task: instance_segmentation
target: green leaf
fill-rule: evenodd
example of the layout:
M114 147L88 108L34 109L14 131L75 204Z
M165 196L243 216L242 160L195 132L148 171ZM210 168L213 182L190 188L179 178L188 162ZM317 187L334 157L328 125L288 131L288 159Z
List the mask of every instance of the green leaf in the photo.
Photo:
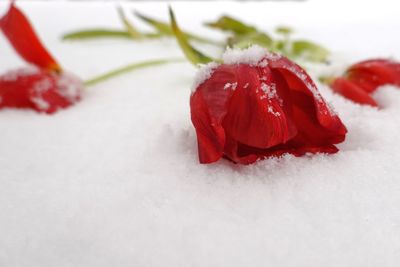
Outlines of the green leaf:
M180 46L186 57L191 63L195 65L200 64L205 64L214 61L213 59L205 55L191 46L186 35L181 31L176 21L175 16L171 7L169 7L169 14L171 22L171 27L174 34Z
M287 26L280 26L276 28L275 31L277 33L283 35L289 35L293 33L294 31L293 29Z
M274 40L272 46L271 50L275 52L278 52L282 54L286 54L286 53L285 49L286 51L287 42L284 40Z
M62 37L63 40L78 40L85 39L104 38L131 38L131 35L126 31L117 30L111 29L98 28L94 28L92 29L86 29L72 32L64 34Z
M118 6L117 9L119 16L124 25L127 30L127 31L131 36L134 39L139 39L143 38L143 35L130 23L125 14L121 6Z
M292 41L292 55L296 57L315 62L319 62L326 61L327 57L329 56L329 51L325 48L319 45L309 41L303 40Z
M152 60L140 62L132 64L107 72L84 82L85 86L91 86L98 83L126 73L132 71L147 67L161 65L171 63L184 62L184 60L182 59L162 59L160 60Z
M246 34L254 32L258 32L256 28L250 25L248 25L232 17L226 15L221 17L216 21L214 22L205 23L205 25L210 26L208 27L219 29L223 31L228 31L239 35Z
M234 36L228 39L228 46L232 47L241 48L246 48L251 45L258 45L266 48L271 49L273 42L273 41L267 34L260 32L252 32L247 34Z
M136 11L135 10L134 14L141 19L152 26L152 27L156 29L157 32L163 35L170 36L174 36L174 33L172 29L170 24L151 18ZM224 44L195 35L194 34L182 31L183 33L188 39L193 40L204 43L222 46Z
M160 33L166 35L173 35L173 32L170 25L167 23L151 18L136 11L134 11L134 14L141 19L152 26L153 27Z

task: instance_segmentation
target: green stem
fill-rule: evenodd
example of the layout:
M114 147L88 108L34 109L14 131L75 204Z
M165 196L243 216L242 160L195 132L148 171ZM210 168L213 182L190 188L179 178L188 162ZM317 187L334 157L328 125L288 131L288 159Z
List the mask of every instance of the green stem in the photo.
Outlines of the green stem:
M143 68L147 67L160 65L172 63L185 62L185 60L183 59L162 59L158 60L152 60L135 63L107 72L98 76L85 81L84 80L84 85L87 86L91 86L109 79L126 73L134 70Z
M99 28L92 28L94 29L89 29L76 31L67 33L62 36L62 40L78 40L83 39L102 38L108 38L112 37L123 38L132 38L130 34L126 31L120 30L111 29Z
M332 84L335 79L335 77L331 76L321 76L317 78L319 79L318 80L322 83L328 85Z

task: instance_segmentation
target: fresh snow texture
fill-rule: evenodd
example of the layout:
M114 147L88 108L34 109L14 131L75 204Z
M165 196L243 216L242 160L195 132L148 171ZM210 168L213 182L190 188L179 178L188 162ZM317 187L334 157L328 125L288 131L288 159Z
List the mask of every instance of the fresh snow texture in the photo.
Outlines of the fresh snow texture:
M243 64L247 64L253 66L258 66L265 67L269 64L265 59L268 57L278 57L280 56L269 53L268 50L257 45L253 45L248 48L244 49L235 49L227 48L225 52L222 55L223 63L228 65ZM192 91L195 91L198 87L200 85L211 77L215 70L220 64L215 62L211 62L207 64L202 64L196 74L192 86ZM231 84L226 84L224 89L231 88ZM235 87L231 89L236 89L236 85Z
M296 266L399 266L400 256L400 89L389 86L381 87L374 96L381 105L379 109L357 105L333 93L325 85L317 84L322 96L333 105L349 131L345 142L339 145L340 152L334 155L309 155L298 158L289 155L262 161L250 166L239 166L223 160L211 165L198 164L196 136L190 120L189 99L196 69L187 62L139 70L84 90L81 100L73 106L50 116L32 111L7 109L0 112L0 266L59 267L99 267L231 266L235 267ZM298 37L315 40L331 48L334 53L330 66L309 66L310 72L315 81L318 74L340 73L346 65L361 59L389 55L399 60L399 37L392 32L400 27L398 9L382 4L377 14L373 2L363 1L363 12L354 13L354 6L348 1L329 4L321 1L285 2L219 3L172 3L181 26L217 39L222 37L218 32L203 29L201 22L213 20L222 14L229 14L269 30L278 25L296 26ZM102 40L83 42L59 42L60 34L74 29L98 26L122 28L114 4L63 2L42 4L27 1L18 3L28 14L48 47L64 68L85 79L123 65L148 59L181 57L182 53L173 39L134 42L127 40ZM1 73L25 65L0 37ZM168 20L167 4L140 2L125 7ZM221 52L210 46L203 46L204 51ZM0 13L7 8L5 0L0 6Z
M258 65L265 57L269 55L269 53L266 49L261 47L257 45L253 45L246 49L237 49L227 48L222 57L224 63L227 64L231 65L236 64L246 64L254 66ZM265 61L263 65L265 68Z

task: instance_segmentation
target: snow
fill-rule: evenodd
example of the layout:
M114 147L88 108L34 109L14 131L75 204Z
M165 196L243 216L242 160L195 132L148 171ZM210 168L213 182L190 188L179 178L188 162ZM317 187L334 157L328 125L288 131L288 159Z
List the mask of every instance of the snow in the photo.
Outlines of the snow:
M276 84L274 83L269 84L271 85L264 84L266 83L261 83L261 88L264 93L265 93L268 98L269 99L273 99L278 97L277 94L276 88Z
M235 49L227 48L225 52L223 53L222 58L224 63L229 65L240 64L248 64L252 66L259 66L266 67L268 63L263 59L270 54L267 49L261 47L257 45L253 45L248 48L244 49Z
M2 73L2 75L1 79L4 81L11 81L9 82L15 81L18 77L22 77L32 75L38 73L38 69L34 67L29 66L27 67L11 70L6 71L6 73Z
M219 65L219 64L215 62L211 62L207 64L200 65L196 75L194 78L194 81L192 85L192 92L194 92L198 87L199 86L211 77L214 71Z
M329 266L397 266L400 259L400 133L400 89L389 86L382 87L374 95L382 108L363 107L334 94L326 86L316 83L323 97L334 106L349 131L346 141L339 145L341 152L334 155L310 155L299 158L289 156L261 161L251 166L238 166L224 160L212 165L198 165L196 137L190 119L189 105L190 87L197 70L187 62L144 69L86 89L77 105L51 116L30 111L6 109L0 111L0 266L83 266ZM292 2L259 3L187 3L181 2L172 4L181 25L217 38L220 34L202 29L199 20L214 20L221 12L252 21L260 28L283 24L296 26L299 36L316 40L332 48L334 52L331 67L312 66L310 73L314 80L320 72L327 74L341 72L346 64L371 57L390 56L400 60L399 37L391 33L400 26L398 9L379 1L379 14L373 2L363 1L363 12L354 13L351 2L346 1L335 6L322 1ZM59 43L58 35L80 26L120 26L113 4L71 3L63 2L40 4L28 1L20 4L26 10L49 48L66 69L85 79L122 65L150 58L173 58L182 55L173 40L130 42L126 40L111 40ZM1 72L24 65L0 37ZM167 18L167 4L142 2L129 4L146 14ZM5 3L0 3L0 12L5 9ZM283 17L281 8L288 8Z
M237 82L231 83L230 84L229 82L225 84L223 89L225 90L230 89L234 90L232 91L236 90L238 84Z
M63 72L58 78L56 81L57 83L58 92L72 103L76 102L79 99L84 86L83 85L81 80L73 74L68 72Z

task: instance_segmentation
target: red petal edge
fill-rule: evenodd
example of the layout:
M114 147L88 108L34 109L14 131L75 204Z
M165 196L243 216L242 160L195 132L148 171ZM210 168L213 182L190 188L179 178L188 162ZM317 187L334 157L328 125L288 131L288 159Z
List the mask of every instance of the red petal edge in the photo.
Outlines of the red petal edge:
M24 14L15 6L14 1L11 1L10 7L8 11L0 20L0 28L18 54L28 62L35 65L40 68L52 71L58 72L62 71L59 65L46 49L39 39L30 23Z
M400 63L391 60L385 59L372 59L357 63L349 67L346 73L346 78L355 84L368 93L375 91L377 87L387 84L390 84L400 86Z
M364 90L355 83L347 79L343 78L337 78L331 83L330 87L337 93L340 94L344 97L346 98L362 105L369 105L375 107L379 106L378 105L374 99Z

